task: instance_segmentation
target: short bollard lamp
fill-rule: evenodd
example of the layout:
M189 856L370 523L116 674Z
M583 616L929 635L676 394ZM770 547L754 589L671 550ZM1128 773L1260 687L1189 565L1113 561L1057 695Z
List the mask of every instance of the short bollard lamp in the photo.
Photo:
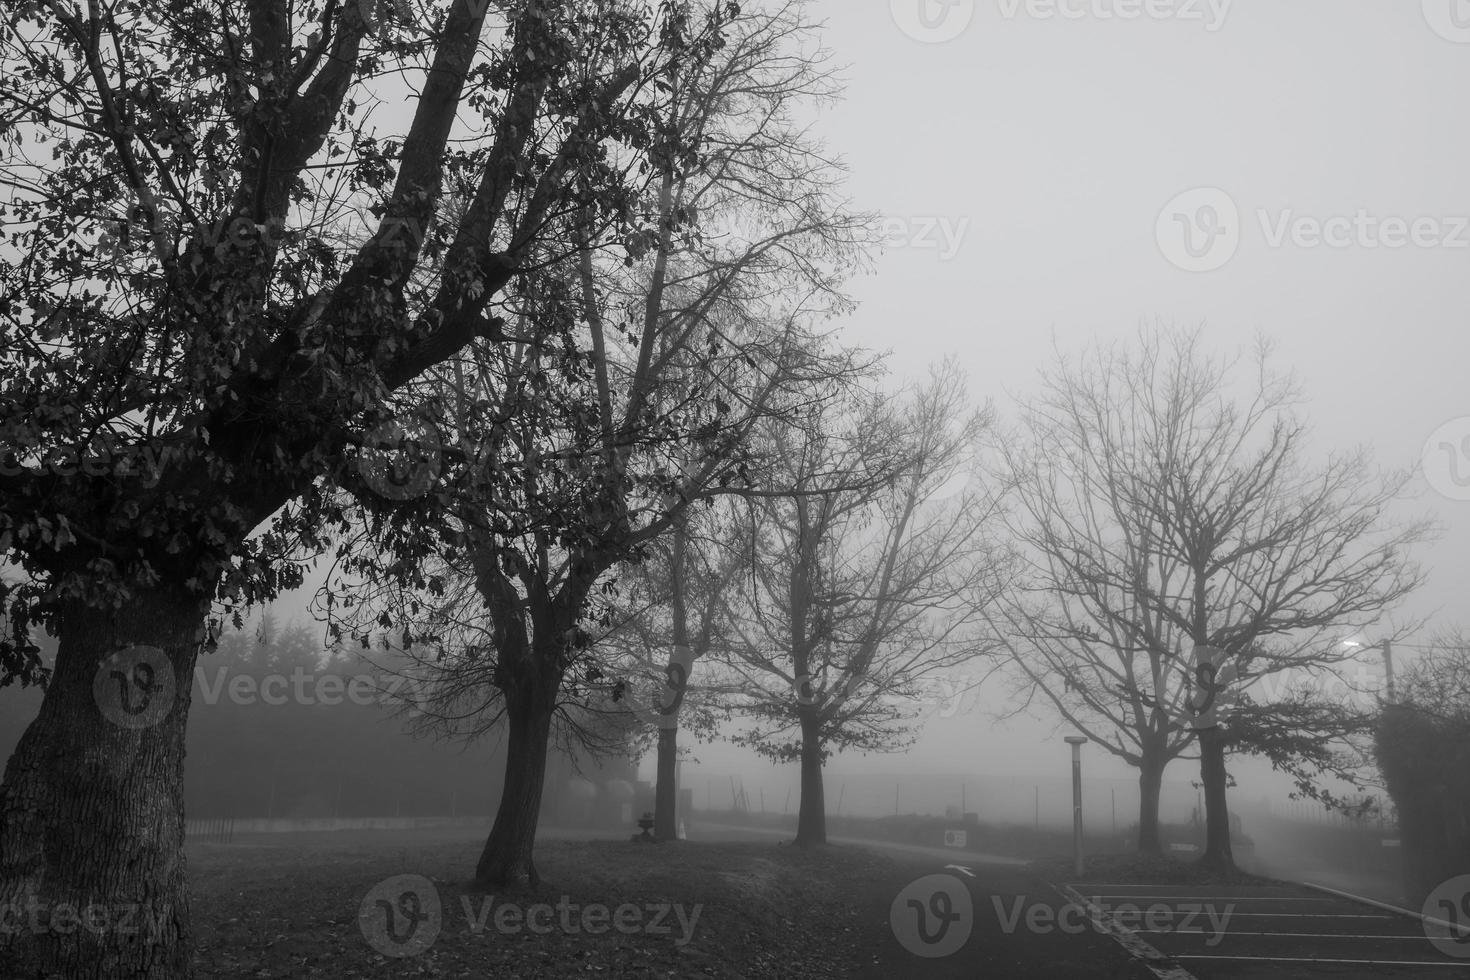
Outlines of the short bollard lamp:
M657 842L651 833L655 823L654 815L650 812L645 812L637 822L642 831L641 835L635 836L635 841L646 842Z

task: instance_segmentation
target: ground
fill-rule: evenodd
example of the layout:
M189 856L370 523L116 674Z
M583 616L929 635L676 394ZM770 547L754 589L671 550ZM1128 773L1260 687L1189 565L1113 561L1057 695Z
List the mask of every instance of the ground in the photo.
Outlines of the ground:
M626 840L549 841L537 846L537 865L544 883L533 892L484 896L465 887L480 841L471 838L383 833L294 835L286 841L264 835L225 845L189 845L197 945L195 960L200 978L447 978L608 976L612 977L847 978L872 959L881 933L856 928L857 910L850 897L892 872L890 860L862 849L831 847L808 853L773 841L734 843L677 842L661 845L635 844ZM390 959L373 948L358 921L366 898L380 882L404 874L426 876L438 892L443 925L433 943L416 956ZM697 904L702 906L686 939L678 914L667 915L659 933L587 935L573 913L574 932L558 928L537 935L508 916L509 930L496 930L494 911L509 901L524 910L537 903L584 909L590 904L639 906L644 925L656 927L649 905L682 904L687 924Z
M1171 857L1096 856L1077 877L1069 860L1024 862L943 848L843 841L812 850L798 849L768 833L703 828L721 838L639 845L623 837L599 840L542 839L536 852L543 883L536 890L486 895L465 883L482 841L473 830L351 832L237 837L233 843L189 845L200 980L416 978L722 978L726 980L969 980L999 976L1014 980L1316 980L1320 978L1470 976L1470 944L1435 943L1416 919L1300 886L1241 873L1221 876Z

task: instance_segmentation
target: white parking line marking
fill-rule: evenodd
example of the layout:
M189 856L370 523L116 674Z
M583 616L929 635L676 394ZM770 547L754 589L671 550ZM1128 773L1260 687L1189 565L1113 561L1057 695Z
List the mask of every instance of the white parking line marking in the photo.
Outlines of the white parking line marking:
M1424 923L1451 931L1461 936L1470 935L1470 927L1456 923L1451 923L1391 904L1308 882L1303 882L1306 887L1359 904L1390 911L1402 916L1414 918Z
M1368 965L1381 966L1432 966L1470 969L1470 962L1394 960L1354 959L1324 958L1210 955L1176 955L1174 959L1187 960L1243 961L1266 962L1332 964Z
M1173 887L1156 884L1108 883L1091 882L1064 884L1057 889L1090 912L1094 920L1156 975L1165 980L1196 980L1177 963L1185 961L1343 965L1378 967L1450 967L1470 971L1470 961L1354 958L1326 956L1286 956L1191 953L1165 954L1141 939L1142 935L1211 936L1212 930L1192 928L1129 928L1098 904L1106 900L1138 903L1151 902L1175 906L1202 902L1231 903L1236 906L1277 902L1330 902L1329 898L1322 899L1292 895L1251 893L1227 895L1163 894L1159 889ZM1371 928L1365 920L1402 920L1402 915L1381 914L1385 911L1399 912L1397 907L1367 901L1381 911L1376 914L1360 912L1232 912L1231 919L1281 919L1352 920L1343 924L1345 928ZM1428 935L1416 934L1286 932L1280 931L1231 931L1229 935L1262 939L1299 939L1392 942L1432 941ZM1313 885L1326 896L1356 898ZM1170 914L1185 915L1184 908L1168 908ZM1099 889L1134 889L1130 891L1103 891ZM1262 923L1258 928L1269 929L1272 924Z
M1107 888L1143 888L1194 887L1189 885L1171 885L1155 883L1148 884L1128 883L1112 883L1087 882L1083 883L1068 883L1068 887ZM1241 886L1239 887L1260 891L1274 890L1279 891L1288 890L1288 886Z
M1228 935L1235 936L1342 939L1347 940L1397 940L1432 941L1430 937L1418 934L1372 934L1340 933L1248 932L1230 930ZM1184 935L1215 935L1215 931L1200 929L1142 929L1137 932Z
M1389 920L1397 917L1385 915L1357 914L1323 913L1266 913L1232 912L1231 918L1259 917L1264 918L1295 918L1318 919L1366 919Z
M1129 899L1156 898L1160 901L1183 902L1320 902L1324 905L1333 904L1332 899L1322 898L1281 898L1275 895L1151 895L1126 895L1126 893L1102 892L1081 892L1089 898L1125 898Z

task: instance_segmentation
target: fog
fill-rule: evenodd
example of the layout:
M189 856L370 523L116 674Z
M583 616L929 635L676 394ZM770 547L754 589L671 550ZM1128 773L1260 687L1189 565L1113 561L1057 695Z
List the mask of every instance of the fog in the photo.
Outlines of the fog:
M1450 235L1470 205L1462 171L1470 146L1457 97L1470 79L1470 46L1445 39L1419 4L1346 4L1332 0L1175 5L1192 15L1108 19L1109 4L950 3L952 39L926 44L904 34L905 4L819 3L827 45L846 70L847 100L819 116L818 130L849 167L852 198L895 221L874 273L851 284L861 306L843 326L844 335L888 355L895 379L916 377L943 354L956 355L977 398L993 400L1003 420L1053 349L1130 337L1140 323L1203 324L1212 348L1245 349L1260 335L1277 343L1277 364L1298 373L1307 399L1301 407L1322 450L1366 444L1382 465L1419 467L1431 435L1466 412L1463 373L1470 356L1464 261L1470 234ZM997 681L964 696L919 706L922 736L903 755L836 756L827 764L828 812L880 815L900 811L941 813L962 801L985 819L1031 821L1039 792L1043 821L1066 823L1068 763L1064 728L1042 708L1002 721L1010 706L1006 686ZM1462 621L1463 583L1470 574L1470 503L1441 496L1422 478L1404 514L1430 513L1444 525L1444 536L1418 553L1432 574L1394 620L1427 622L1419 637ZM1158 241L1157 220L1172 197L1200 187L1225 190L1241 214L1238 250L1219 270L1188 273L1170 261ZM682 778L698 804L729 805L731 779L773 812L795 808L795 765L775 766L741 749L717 742L689 747ZM1442 218L1445 247L1302 246L1272 240L1282 219L1352 217ZM1114 798L1120 826L1136 820L1137 772L1091 745L1084 752L1087 821L1109 828ZM1285 801L1292 784L1256 760L1232 758L1233 801ZM1166 771L1165 817L1187 821L1194 809L1197 762L1181 758ZM275 603L278 618L304 618L309 588Z
M1108 0L821 0L825 44L844 68L846 99L810 121L849 170L851 200L884 216L884 247L873 268L850 284L859 307L841 325L843 339L888 355L888 384L897 389L949 355L966 374L971 395L1009 425L1055 351L1133 338L1141 324L1201 328L1211 350L1246 353L1261 338L1274 344L1273 364L1296 374L1315 453L1366 446L1379 465L1417 474L1396 517L1432 516L1444 533L1415 552L1428 572L1425 585L1372 631L1341 634L1364 645L1363 670L1378 670L1371 643L1415 623L1396 651L1405 670L1435 633L1466 624L1464 583L1470 578L1470 505L1453 447L1470 448L1465 371L1470 362L1470 189L1463 93L1470 89L1470 41L1442 4L1251 0L1135 5L1164 13L1120 14L1136 6ZM929 815L957 827L984 823L1063 838L1072 821L1070 728L1041 699L1020 707L1013 679L980 663L946 675L913 703L916 740L900 752L836 753L825 765L826 808L837 839L850 830L842 819ZM342 798L340 764L296 772L292 789L262 762L262 793L229 804L202 779L230 755L229 738L190 756L191 815L260 819L428 816L489 820L498 797L504 747L494 733L471 748L403 736L402 768L438 772L463 790L443 800L403 782L399 793ZM800 803L798 764L771 762L726 740L683 737L679 777L686 823L791 830ZM1232 755L1230 802L1252 844L1238 855L1244 868L1287 875L1304 871L1292 835L1346 824L1292 796L1293 782L1261 760ZM548 782L545 827L593 826L622 836L652 803L652 751L635 760L557 759ZM1082 748L1082 816L1089 840L1125 848L1139 813L1138 771L1093 743ZM1160 816L1179 843L1203 817L1194 753L1167 766ZM319 566L305 585L270 604L274 627L302 626L321 639L311 600L325 573ZM37 701L35 692L4 691L0 756L7 756ZM1377 854L1356 866L1309 870L1350 876L1370 893L1385 873ZM190 740L207 738L210 705L195 705ZM251 721L267 736L276 716L263 711ZM260 630L265 610L251 611L243 635ZM1360 824L1366 840L1392 836Z

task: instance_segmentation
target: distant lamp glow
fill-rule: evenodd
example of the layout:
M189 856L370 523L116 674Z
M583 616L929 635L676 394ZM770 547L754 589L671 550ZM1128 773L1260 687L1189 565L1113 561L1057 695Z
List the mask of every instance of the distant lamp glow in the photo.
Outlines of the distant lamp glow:
M1385 690L1387 698L1390 702L1395 701L1395 689L1392 641L1386 639L1377 644L1370 644L1357 640L1350 639L1341 641L1341 645L1356 650L1364 650L1376 647L1380 652L1382 658L1385 675Z

